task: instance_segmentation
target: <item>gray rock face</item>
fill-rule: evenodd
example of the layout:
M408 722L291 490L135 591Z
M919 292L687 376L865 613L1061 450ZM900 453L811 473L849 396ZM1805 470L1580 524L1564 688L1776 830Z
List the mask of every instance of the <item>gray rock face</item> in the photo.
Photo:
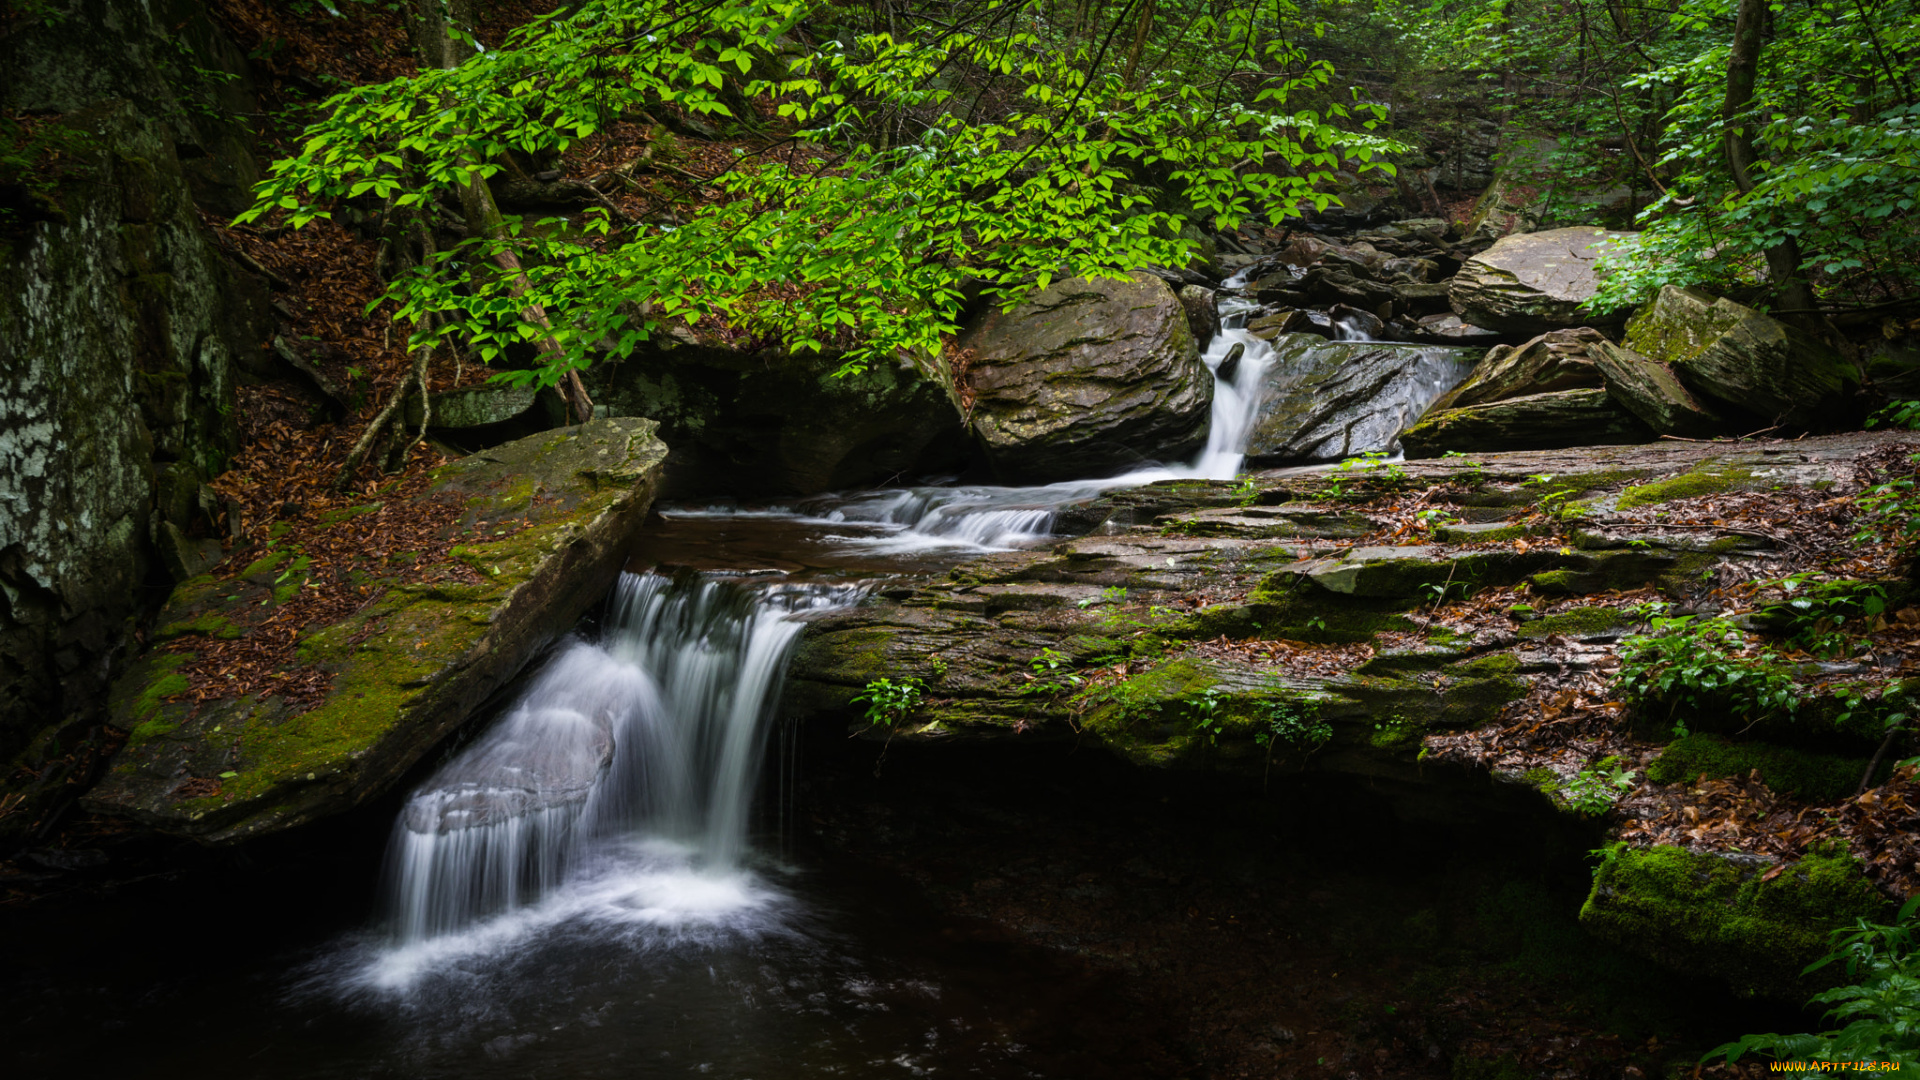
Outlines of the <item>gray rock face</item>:
M1701 437L1723 433L1728 429L1725 420L1693 396L1667 366L1626 348L1602 341L1590 347L1589 355L1614 399L1658 433L1692 437Z
M1474 355L1473 350L1329 341L1314 335L1289 333L1273 340L1276 354L1264 377L1262 405L1251 432L1247 452L1250 458L1269 462L1341 459L1368 451L1389 451L1400 432L1424 411L1429 401L1468 371Z
M38 737L42 747L77 738L93 719L138 602L137 591L155 564L172 575L192 572L203 560L199 548L225 530L208 517L219 504L201 496L234 449L235 358L261 340L255 324L265 305L264 289L232 273L203 230L173 147L122 102L64 116L81 141L83 179L60 186L48 219L25 224L0 265L0 608L0 760L12 759ZM27 792L27 810L0 823L0 839L14 823L26 828L39 810L37 792L57 792L65 768L56 761Z
M1201 362L1182 304L1162 280L1138 272L1120 280L1072 279L1055 283L1007 313L993 308L964 330L958 345L974 351L970 382L977 396L972 414L973 430L998 475L1012 481L1049 481L1117 472L1146 459L1169 459L1189 453L1204 444L1213 389L1211 375Z
M488 537L453 550L479 582L409 583L384 564L356 567L368 579L369 602L334 624L301 626L298 651L285 673L317 669L327 677L325 696L315 704L269 694L177 701L188 680L177 671L207 640L247 636L277 608L285 552L232 579L199 578L175 588L154 635L171 646L146 654L113 687L110 721L129 737L83 805L97 812L129 817L158 831L220 844L276 832L350 809L386 791L607 593L646 517L667 452L651 420L613 417L508 443L445 465L421 499L452 499L467 509L441 536ZM572 770L597 767L596 745L588 732Z
M1638 234L1577 227L1543 232L1505 236L1486 251L1468 260L1452 281L1448 298L1454 311L1467 323L1505 332L1537 334L1550 330L1581 325L1604 325L1621 320L1612 313L1592 312L1585 306L1598 288L1597 262L1615 244L1636 242Z
M1603 389L1576 389L1519 397L1469 408L1438 410L1424 417L1401 436L1401 444L1408 458L1438 457L1449 451L1539 450L1645 442L1655 437L1651 430Z
M668 341L619 363L599 366L587 373L593 400L615 414L648 416L660 422L662 438L672 447L665 483L669 494L726 493L746 495L806 494L875 484L963 465L970 451L944 366L879 366L857 375L834 379L835 360L813 356L770 355L704 340Z
M1552 331L1516 347L1494 346L1446 404L1455 408L1488 403L1527 395L1572 389L1595 388L1604 383L1588 352L1605 338L1590 327Z
M1220 331L1220 322L1214 290L1198 285L1185 285L1179 291L1178 296L1187 316L1189 328L1198 348L1204 350L1210 341Z
M1858 367L1809 334L1726 299L1716 299L1698 291L1667 287L1629 322L1627 344L1636 351L1668 365L1690 389L1763 421L1806 430L1832 430L1846 427L1860 419L1856 393L1861 382Z

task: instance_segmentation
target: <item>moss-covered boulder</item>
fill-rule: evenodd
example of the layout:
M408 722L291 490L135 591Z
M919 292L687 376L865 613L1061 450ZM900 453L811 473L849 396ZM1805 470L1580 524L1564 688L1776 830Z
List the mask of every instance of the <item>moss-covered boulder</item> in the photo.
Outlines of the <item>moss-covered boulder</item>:
M1410 418L1423 411L1436 385L1445 386L1468 372L1475 359L1474 350L1370 343L1332 342L1311 333L1282 334L1273 340L1275 355L1263 373L1261 402L1247 446L1248 457L1261 461L1336 460L1366 452L1389 450Z
M1114 473L1148 458L1173 459L1190 453L1205 443L1214 381L1202 363L1181 301L1158 276L1137 273L1122 279L1072 279L1056 282L1005 313L994 306L964 329L958 344L974 352L969 381L976 395L972 416L973 431L997 473L1008 480L1048 481Z
M1695 392L1738 410L1755 420L1801 430L1840 430L1855 424L1861 416L1858 394L1861 378L1858 366L1812 335L1729 300L1670 286L1633 317L1627 328L1627 346L1668 366Z
M1624 315L1591 309L1588 304L1599 288L1598 261L1608 250L1638 241L1635 233L1611 232L1589 226L1503 236L1488 250L1468 260L1450 284L1449 301L1455 313L1467 323L1515 334L1538 334L1563 327L1617 325Z
M1401 444L1408 458L1433 458L1447 453L1499 450L1538 450L1637 443L1653 440L1655 434L1604 389L1594 388L1536 394L1465 408L1435 407L1401 435Z
M421 499L460 501L464 511L438 534L463 571L424 584L373 566L360 571L368 600L330 624L298 626L296 653L273 677L308 681L317 671L322 691L317 701L261 693L187 700L191 682L182 671L198 650L255 632L260 615L302 588L303 555L274 551L232 580L195 579L178 588L160 618L156 637L168 644L144 657L113 687L111 722L129 736L85 804L95 811L126 816L157 830L216 843L261 836L349 809L384 791L605 594L650 506L666 453L651 420L615 418L519 440L444 466Z
M1829 932L1862 917L1881 918L1888 904L1844 851L1811 855L1782 869L1764 859L1703 854L1668 845L1637 850L1622 844L1608 849L1579 918L1584 926L1602 940L1680 971L1723 978L1738 992L1801 1002L1820 987L1801 972L1827 951ZM1829 968L1823 977L1830 983L1839 972Z
M1668 366L1634 351L1602 340L1590 346L1589 356L1613 399L1657 433L1691 437L1703 437L1725 432L1728 424L1720 415L1697 399L1681 382Z

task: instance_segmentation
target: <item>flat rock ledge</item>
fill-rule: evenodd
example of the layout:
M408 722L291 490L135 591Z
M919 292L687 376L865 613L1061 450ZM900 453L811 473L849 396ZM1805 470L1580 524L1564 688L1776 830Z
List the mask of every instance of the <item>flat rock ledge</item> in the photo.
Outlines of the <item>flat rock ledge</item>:
M398 575L368 580L369 603L343 621L299 630L297 660L324 672L331 682L323 700L309 709L260 693L202 702L172 699L188 688L178 670L193 654L176 646L146 654L114 685L110 721L129 737L84 805L94 811L129 817L157 831L217 844L258 837L346 811L386 791L606 594L651 506L667 451L650 419L612 418L532 436L449 463L422 497L464 499L466 510L445 535L475 537L450 549L480 582L411 584ZM236 637L241 612L285 599L288 582L298 587L298 552L273 552L234 579L195 578L177 587L160 618L155 638L187 643Z

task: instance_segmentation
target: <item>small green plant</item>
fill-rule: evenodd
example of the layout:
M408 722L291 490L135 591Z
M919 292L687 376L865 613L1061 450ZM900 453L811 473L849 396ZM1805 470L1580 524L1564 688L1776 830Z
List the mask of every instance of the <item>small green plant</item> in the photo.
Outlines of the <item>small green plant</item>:
M1711 1050L1701 1060L1720 1058L1731 1064L1749 1053L1762 1053L1782 1061L1874 1063L1884 1072L1920 1060L1920 950L1915 947L1920 928L1920 896L1903 903L1892 925L1880 925L1861 917L1853 927L1833 931L1830 953L1804 970L1809 973L1841 961L1854 982L1817 994L1809 1004L1828 1005L1827 1019L1846 1022L1844 1027L1820 1033L1749 1035Z
M1557 489L1541 493L1535 504L1535 512L1560 524L1576 520L1583 516L1586 511L1584 504L1572 500L1572 491L1568 489Z
M1633 787L1638 773L1617 765L1616 760L1609 758L1582 770L1555 793L1567 807L1585 815L1598 815L1606 812Z
M894 728L914 711L924 700L924 684L918 677L908 677L898 681L887 678L876 679L867 683L862 694L851 699L852 703L866 703L865 717L870 725Z
M1543 487L1549 484L1556 478L1556 474L1544 473L1530 475L1523 480L1521 486L1526 487Z
M1228 714L1229 694L1218 687L1209 687L1197 695L1183 700L1197 730L1207 736L1210 745L1217 745L1218 737L1224 732Z
M1059 694L1068 692L1085 681L1081 677L1072 673L1074 662L1071 656L1049 647L1044 647L1029 662L1029 667L1033 674L1028 677L1028 682L1017 691L1021 695L1048 694Z
M1117 605L1125 602L1127 595L1127 588L1119 586L1106 587L1098 596L1081 598L1075 605L1083 609L1099 604L1106 604Z
M1880 583L1860 581L1819 581L1811 571L1792 575L1774 583L1786 596L1787 644L1817 656L1832 657L1845 655L1853 651L1855 639L1842 631L1842 627L1868 632L1883 626L1880 620L1888 607L1885 589Z
M1411 480L1399 462L1389 462L1385 451L1367 451L1355 457L1344 459L1336 468L1343 472L1359 472L1367 474L1370 481L1379 487L1393 489L1404 488Z
M1461 520L1458 516L1440 508L1429 508L1415 513L1415 519L1421 529L1429 531L1437 528L1458 524Z
M1916 473L1910 472L1903 476L1896 476L1870 488L1855 499L1857 531L1853 540L1857 543L1890 542L1909 550L1920 544L1920 493L1916 493ZM1920 453L1909 457L1910 463L1920 467Z
M1255 745L1267 747L1270 753L1274 746L1284 744L1300 747L1316 748L1331 740L1333 733L1331 725L1318 715L1312 705L1293 700L1269 698L1258 700L1254 706L1258 719L1265 726L1254 733Z
M1478 487L1485 483L1486 477L1484 464L1471 459L1466 455L1458 451L1447 451L1441 456L1444 462L1461 470L1455 478L1469 488Z
M1664 709L1670 721L1677 719L1681 710L1723 713L1752 722L1797 710L1802 702L1789 667L1767 654L1746 656L1747 634L1725 620L1690 617L1651 619L1652 634L1630 637L1620 645L1621 666L1614 679L1615 690L1636 710Z
M1259 490L1256 481L1251 477L1246 477L1234 486L1234 491L1236 504L1243 507L1254 506L1259 496Z
M945 658L938 656L931 656L928 661L931 674L935 681L944 680L950 669L949 663Z

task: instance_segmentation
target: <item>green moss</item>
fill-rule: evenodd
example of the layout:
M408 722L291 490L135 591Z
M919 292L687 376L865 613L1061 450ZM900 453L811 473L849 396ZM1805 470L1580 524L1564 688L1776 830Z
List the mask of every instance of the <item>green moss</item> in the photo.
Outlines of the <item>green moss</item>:
M242 628L218 613L209 612L192 619L173 622L157 628L154 632L154 642L163 642L189 634L193 634L225 640L238 639L244 632Z
M1401 715L1394 715L1374 724L1372 732L1368 737L1369 744L1377 749L1399 749L1416 745L1424 738L1426 726L1418 720Z
M322 514L318 520L320 528L327 528L357 517L380 510L384 504L376 502L351 506L328 511Z
M195 654L182 652L165 654L157 658L148 674L149 680L134 701L129 712L131 718L138 720L150 718L159 711L165 699L186 692L191 685L187 677L178 673L177 669L193 658Z
M1621 511L1677 500L1725 492L1744 486L1752 480L1751 470L1735 466L1702 465L1686 473L1664 480L1627 487L1616 506Z
M1522 625L1519 630L1521 636L1527 638L1543 638L1557 634L1572 637L1600 636L1615 633L1634 625L1634 620L1620 609L1606 606L1584 606L1556 613Z
M1587 591L1587 576L1576 571L1562 569L1535 574L1529 580L1530 586L1537 591L1552 595L1570 595Z
M1868 759L1824 754L1758 742L1733 742L1714 734L1695 734L1673 741L1648 769L1648 779L1663 784L1688 783L1703 775L1713 779L1747 775L1756 769L1770 789L1814 802L1831 802L1849 795L1856 789Z
M1762 880L1769 868L1763 861L1744 863L1667 846L1636 850L1619 843L1607 851L1580 919L1595 936L1681 971L1714 975L1729 981L1738 992L1802 1001L1817 987L1802 976L1803 968L1826 952L1828 932L1860 917L1879 918L1887 904L1849 856L1837 851L1810 855L1769 881Z
M287 550L270 550L266 555L245 567L238 576L242 578L255 578L274 573L293 552Z

